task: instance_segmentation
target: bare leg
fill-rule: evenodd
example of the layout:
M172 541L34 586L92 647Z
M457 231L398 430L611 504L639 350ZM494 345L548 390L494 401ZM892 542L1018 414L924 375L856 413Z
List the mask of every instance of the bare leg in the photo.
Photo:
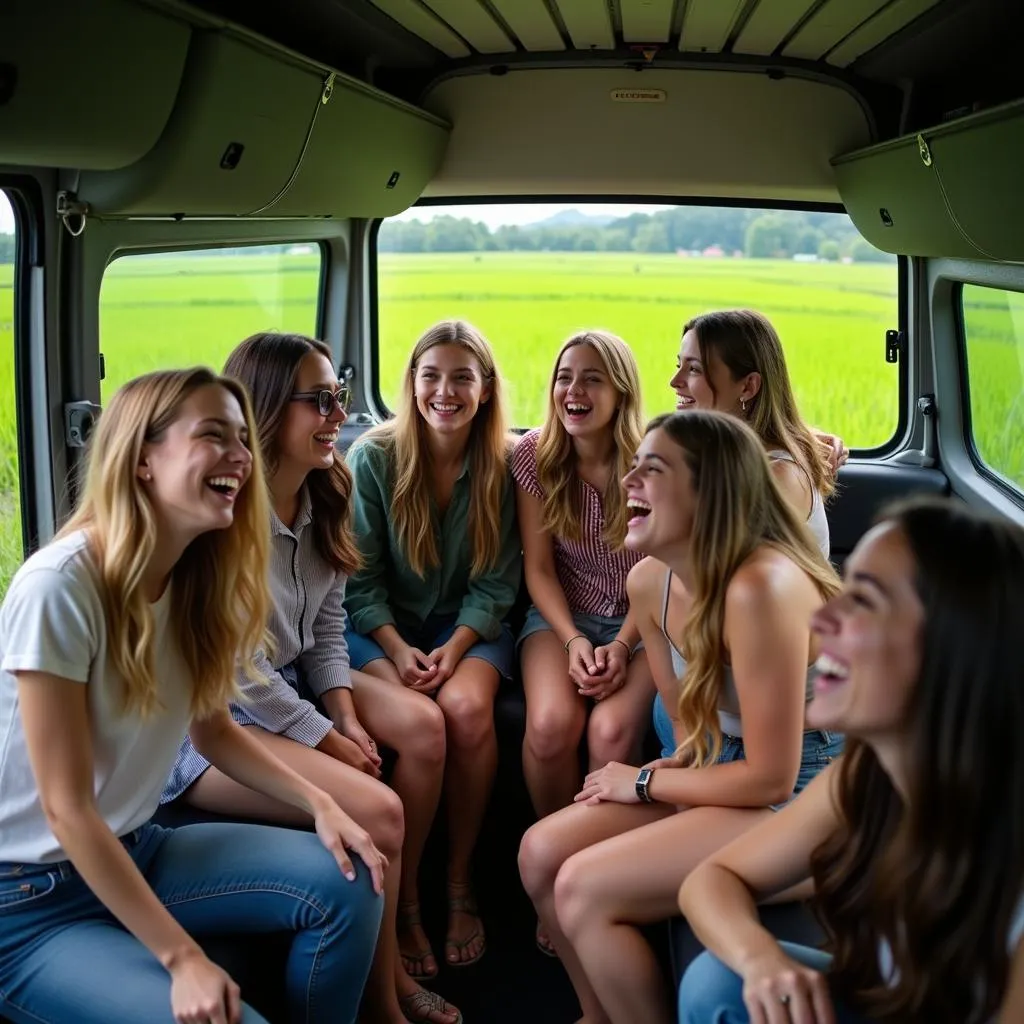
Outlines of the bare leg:
M446 719L448 746L445 785L450 835L448 863L449 913L446 959L452 965L478 960L485 947L482 923L475 909L470 886L471 860L491 791L497 764L497 745L493 707L499 684L499 674L491 664L481 658L465 657L453 674L441 687L437 699Z
M433 700L404 686L391 662L383 658L369 663L364 672L353 672L353 696L357 712L364 727L380 742L395 750L399 757L390 783L401 798L405 811L405 842L403 848L398 921L400 951L406 970L419 977L433 977L438 971L436 960L419 920L418 874L424 848L438 807L443 780L446 746L444 714Z
M594 771L612 761L628 764L639 764L642 752L642 744L651 720L653 702L656 691L645 653L641 649L629 664L626 683L620 690L596 704L591 713L588 726L589 770Z
M398 1000L397 978L400 971L404 975L398 957L395 917L400 876L403 821L401 801L387 786L365 774L314 749L255 727L247 727L253 735L285 763L331 795L342 809L368 831L389 862L384 884L385 910L376 951L366 989L367 1019L382 1024L407 1024ZM290 825L304 825L310 822L309 816L302 810L274 800L241 785L211 766L184 795L188 803L212 812L237 815ZM458 1018L452 1006L451 1013L430 1015L435 1024L452 1024Z
M556 913L561 930L571 944L586 977L582 987L574 982L588 1021L608 1019L614 1024L674 1024L674 1006L653 952L637 926L667 919L677 914L676 900L680 885L696 864L773 812L753 809L695 807L589 847L568 859L558 873L554 891Z
M602 803L595 806L573 804L536 823L524 834L519 853L519 864L522 881L537 911L542 926L559 955L579 997L586 1024L607 1024L608 1018L594 997L588 980L571 944L561 932L555 910L555 883L560 869L572 855L603 840L676 814L675 807L663 804L632 804Z
M522 751L524 776L536 815L542 818L571 803L579 787L578 747L587 718L586 703L569 677L567 657L555 634L548 629L531 634L523 643L521 657L522 675L526 704L526 726Z

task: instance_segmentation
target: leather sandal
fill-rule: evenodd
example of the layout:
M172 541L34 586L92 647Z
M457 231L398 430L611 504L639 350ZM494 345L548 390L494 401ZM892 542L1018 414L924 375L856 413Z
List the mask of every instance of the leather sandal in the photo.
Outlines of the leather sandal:
M478 962L487 950L485 942L478 953L470 959L461 959L463 953L476 941L485 937L476 901L469 883L448 885L448 905L449 913L460 913L476 918L479 924L466 939L457 941L447 937L445 943L446 953L445 960L447 967L458 968L467 967ZM452 960L446 955L449 949L456 951L460 959Z
M399 947L399 953L403 966L410 977L418 981L430 980L437 977L439 970L434 952L428 941L426 949L416 952L408 952ZM423 928L419 902L398 902L397 913L400 929ZM434 971L428 971L426 964L429 959L434 961Z
M399 1006L403 1015L410 1024L439 1024L431 1014L456 1015L454 1024L462 1024L463 1018L460 1010L447 1002L440 994L422 988L417 991L398 998Z

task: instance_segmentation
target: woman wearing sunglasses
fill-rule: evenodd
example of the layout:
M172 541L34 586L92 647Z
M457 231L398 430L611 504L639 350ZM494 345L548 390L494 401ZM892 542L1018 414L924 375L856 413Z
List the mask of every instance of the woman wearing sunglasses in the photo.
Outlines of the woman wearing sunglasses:
M266 469L271 507L270 650L259 654L257 664L271 685L244 684L245 704L232 705L232 716L288 765L335 797L339 805L369 832L390 863L384 877L385 909L377 951L366 992L364 1020L392 1024L414 1021L453 1024L461 1019L456 1009L409 977L399 959L396 924L399 887L414 886L420 848L408 850L411 870L403 866L406 806L414 816L421 806L436 804L445 762L445 724L440 708L426 695L350 670L344 604L347 577L362 564L350 525L351 474L334 448L349 405L349 393L333 371L329 347L302 335L261 333L244 340L228 358L224 373L241 381L250 396ZM208 811L289 824L309 824L308 816L244 787L211 765L185 740L162 801L178 799ZM381 782L378 742L398 752L391 783L395 793Z

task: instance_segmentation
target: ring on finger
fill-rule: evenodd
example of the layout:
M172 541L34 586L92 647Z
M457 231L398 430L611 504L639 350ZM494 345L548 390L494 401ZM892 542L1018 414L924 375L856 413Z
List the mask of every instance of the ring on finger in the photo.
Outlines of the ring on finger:
M785 994L779 995L779 1001L783 1006L787 1006L791 1003L791 998L789 994Z

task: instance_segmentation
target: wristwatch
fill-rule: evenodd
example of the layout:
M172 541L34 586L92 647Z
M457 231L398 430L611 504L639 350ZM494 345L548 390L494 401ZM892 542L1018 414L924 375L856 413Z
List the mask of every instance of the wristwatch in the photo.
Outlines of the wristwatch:
M649 794L649 786L654 770L649 768L643 768L639 770L635 783L635 789L637 796L641 802L648 803L654 802Z

